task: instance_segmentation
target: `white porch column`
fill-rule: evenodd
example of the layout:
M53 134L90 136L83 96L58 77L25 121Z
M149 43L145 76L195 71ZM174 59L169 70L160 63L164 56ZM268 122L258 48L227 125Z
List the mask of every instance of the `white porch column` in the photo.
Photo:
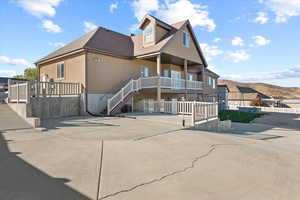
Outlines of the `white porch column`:
M188 76L187 67L187 61L188 60L184 59L184 70L185 84L185 101L187 101L187 80Z
M160 78L161 74L161 57L160 53L157 57L157 75L158 79L157 88L157 100L159 103L158 113L159 111L160 113L160 108L161 108L160 104L161 98L161 82Z

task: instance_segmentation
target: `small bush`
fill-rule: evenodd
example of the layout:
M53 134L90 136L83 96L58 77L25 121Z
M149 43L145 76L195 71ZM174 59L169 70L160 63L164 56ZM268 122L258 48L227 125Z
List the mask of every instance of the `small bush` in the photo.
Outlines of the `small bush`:
M245 123L249 123L255 119L260 117L264 115L265 114L257 113L242 112L238 111L222 111L219 113L219 117L221 121L227 120L231 120L233 122Z

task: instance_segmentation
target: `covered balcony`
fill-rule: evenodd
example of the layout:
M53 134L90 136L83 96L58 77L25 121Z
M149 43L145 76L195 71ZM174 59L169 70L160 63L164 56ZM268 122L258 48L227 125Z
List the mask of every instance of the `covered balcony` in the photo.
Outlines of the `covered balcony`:
M161 77L156 76L152 77L141 77L141 78L137 80L138 87L143 90L144 89L150 89L157 88L159 85L161 89L167 89L177 91L188 90L201 91L203 88L202 81L187 80L183 79L179 79L167 77Z

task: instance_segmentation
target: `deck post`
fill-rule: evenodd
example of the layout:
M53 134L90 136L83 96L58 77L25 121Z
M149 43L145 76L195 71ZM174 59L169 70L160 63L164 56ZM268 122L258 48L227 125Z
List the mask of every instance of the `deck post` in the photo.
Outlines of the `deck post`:
M185 101L187 101L187 77L188 79L187 75L188 77L187 68L187 61L188 60L184 59L184 70L185 84Z
M8 79L8 103L10 103L11 95L11 79Z
M158 112L160 112L161 108L161 82L160 78L161 74L161 56L160 53L157 57L157 75L158 79L157 86L157 101L159 105L158 108Z

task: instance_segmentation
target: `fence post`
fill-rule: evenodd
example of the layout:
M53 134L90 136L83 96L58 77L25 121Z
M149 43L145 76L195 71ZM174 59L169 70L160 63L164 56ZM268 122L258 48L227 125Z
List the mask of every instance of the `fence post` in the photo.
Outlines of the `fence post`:
M8 103L10 103L11 89L11 79L8 79Z
M215 113L216 111L215 115L216 113L216 117L218 117L218 102L215 103L216 108Z
M17 103L19 103L19 83L17 83Z
M29 104L30 102L30 83L28 80L26 83L26 103Z
M195 113L196 115L195 110L195 105L196 105L193 101L192 106L192 126L195 126Z
M172 109L171 107L172 111L172 114L177 114L177 100L176 99L172 99Z

